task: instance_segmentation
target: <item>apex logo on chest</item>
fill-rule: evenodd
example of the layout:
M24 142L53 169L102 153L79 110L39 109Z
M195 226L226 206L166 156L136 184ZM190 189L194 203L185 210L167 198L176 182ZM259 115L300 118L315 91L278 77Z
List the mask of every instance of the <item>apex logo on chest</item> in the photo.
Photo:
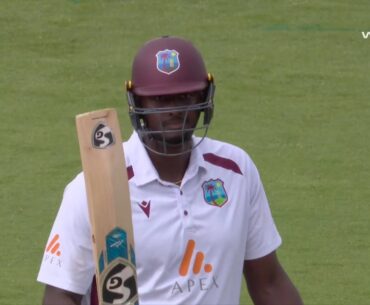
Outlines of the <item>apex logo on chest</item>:
M228 197L224 186L224 182L220 179L219 178L217 179L211 179L207 181L202 184L203 194L205 200L207 204L214 206L221 207L227 203L228 199Z

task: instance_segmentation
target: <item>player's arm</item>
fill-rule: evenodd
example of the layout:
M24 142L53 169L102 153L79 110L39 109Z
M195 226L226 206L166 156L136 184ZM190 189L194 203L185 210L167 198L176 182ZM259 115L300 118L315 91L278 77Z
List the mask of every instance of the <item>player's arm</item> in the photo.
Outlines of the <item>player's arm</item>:
M82 295L77 294L58 288L48 285L46 285L45 288L44 296L42 305L61 305L59 304L68 305L81 305Z
M283 269L279 262L275 252L273 252L268 255L258 259L252 260L246 260L244 264L244 275L246 280L249 293L255 305L304 305L297 290Z

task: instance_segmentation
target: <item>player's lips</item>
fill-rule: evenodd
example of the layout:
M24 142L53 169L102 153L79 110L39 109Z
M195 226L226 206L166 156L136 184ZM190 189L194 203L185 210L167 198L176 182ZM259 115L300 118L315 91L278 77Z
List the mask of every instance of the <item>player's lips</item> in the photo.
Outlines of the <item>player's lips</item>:
M174 130L183 129L184 125L184 123L183 119L178 119L176 120L171 120L164 122L163 123L163 127L166 129ZM186 124L185 125L186 127Z
M183 125L184 124L167 124L163 127L165 127L165 129L170 130L177 130L182 129Z

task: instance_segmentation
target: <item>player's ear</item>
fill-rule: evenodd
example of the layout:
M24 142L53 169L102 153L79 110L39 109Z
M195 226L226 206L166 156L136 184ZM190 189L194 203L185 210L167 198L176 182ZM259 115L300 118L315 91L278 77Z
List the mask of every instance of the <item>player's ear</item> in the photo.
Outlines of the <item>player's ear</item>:
M135 94L133 94L133 99L134 97L136 107L142 107L142 97L139 96Z
M207 95L208 91L208 88L205 88L205 89L201 91L201 100L202 102L206 102Z

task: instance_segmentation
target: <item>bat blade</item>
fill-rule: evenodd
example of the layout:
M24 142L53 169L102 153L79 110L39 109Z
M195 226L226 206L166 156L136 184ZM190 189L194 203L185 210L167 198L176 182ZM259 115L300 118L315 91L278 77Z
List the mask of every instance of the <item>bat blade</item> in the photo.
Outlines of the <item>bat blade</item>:
M84 174L91 226L94 256L96 268L96 281L99 300L99 305L117 304L119 305L138 304L138 293L131 207L127 175L119 123L116 109L104 109L82 114L76 116L76 123L82 166Z

